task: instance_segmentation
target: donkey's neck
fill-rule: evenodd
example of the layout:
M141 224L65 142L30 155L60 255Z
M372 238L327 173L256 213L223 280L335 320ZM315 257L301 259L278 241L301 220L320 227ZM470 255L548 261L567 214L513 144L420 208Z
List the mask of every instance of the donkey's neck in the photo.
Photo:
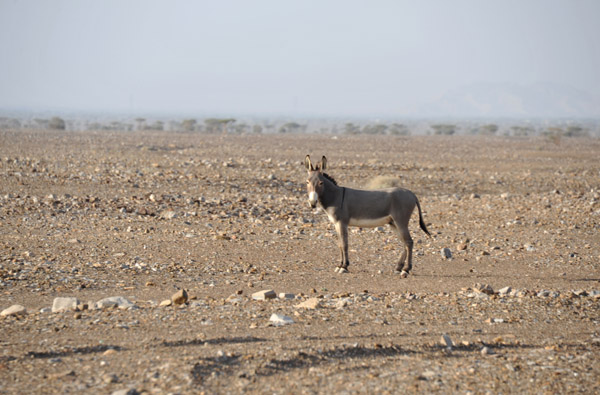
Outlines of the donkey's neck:
M341 205L344 188L337 185L337 183L333 182L328 178L324 182L324 193L320 197L320 202L322 206L326 209L329 207L337 205Z

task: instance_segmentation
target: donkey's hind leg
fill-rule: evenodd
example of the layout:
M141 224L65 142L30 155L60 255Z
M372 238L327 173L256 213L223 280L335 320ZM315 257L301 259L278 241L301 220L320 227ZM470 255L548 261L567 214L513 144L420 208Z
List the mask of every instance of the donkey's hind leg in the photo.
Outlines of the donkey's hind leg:
M400 273L402 278L406 278L412 268L412 257L413 241L410 235L409 230L407 225L402 226L395 222L391 223L391 224L397 231L399 235L402 239L404 246L401 256L397 264L395 271L398 273Z

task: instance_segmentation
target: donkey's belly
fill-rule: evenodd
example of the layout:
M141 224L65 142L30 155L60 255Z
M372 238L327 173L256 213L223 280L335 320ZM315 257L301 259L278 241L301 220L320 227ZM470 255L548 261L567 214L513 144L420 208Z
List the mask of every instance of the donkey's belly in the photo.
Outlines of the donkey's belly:
M388 224L392 221L390 216L384 216L386 217L374 218L351 218L349 222L349 226L363 227L368 228L380 226Z

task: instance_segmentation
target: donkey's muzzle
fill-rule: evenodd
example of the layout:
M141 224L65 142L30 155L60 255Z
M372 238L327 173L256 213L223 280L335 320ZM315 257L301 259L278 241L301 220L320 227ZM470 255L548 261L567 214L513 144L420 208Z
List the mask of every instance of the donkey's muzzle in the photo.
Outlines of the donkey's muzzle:
M314 209L316 207L318 199L318 196L316 192L310 192L308 198L309 203L310 207Z

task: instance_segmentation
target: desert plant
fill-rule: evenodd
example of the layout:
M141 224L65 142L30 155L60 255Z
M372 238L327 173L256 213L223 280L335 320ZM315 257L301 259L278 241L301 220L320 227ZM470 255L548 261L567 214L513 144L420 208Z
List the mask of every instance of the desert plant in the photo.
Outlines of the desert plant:
M194 131L197 123L196 119L186 119L182 121L181 126L184 131L189 132Z
M65 122L62 118L58 117L54 117L50 119L48 123L48 127L51 129L58 130L65 130L66 126Z
M224 134L228 133L228 128L230 124L231 124L237 121L232 118L209 118L204 120L204 122L206 127L206 131L210 133L216 133L220 132Z
M451 135L455 134L456 130L456 125L450 124L433 124L435 125L431 125L431 127L434 131L435 136L436 135Z

